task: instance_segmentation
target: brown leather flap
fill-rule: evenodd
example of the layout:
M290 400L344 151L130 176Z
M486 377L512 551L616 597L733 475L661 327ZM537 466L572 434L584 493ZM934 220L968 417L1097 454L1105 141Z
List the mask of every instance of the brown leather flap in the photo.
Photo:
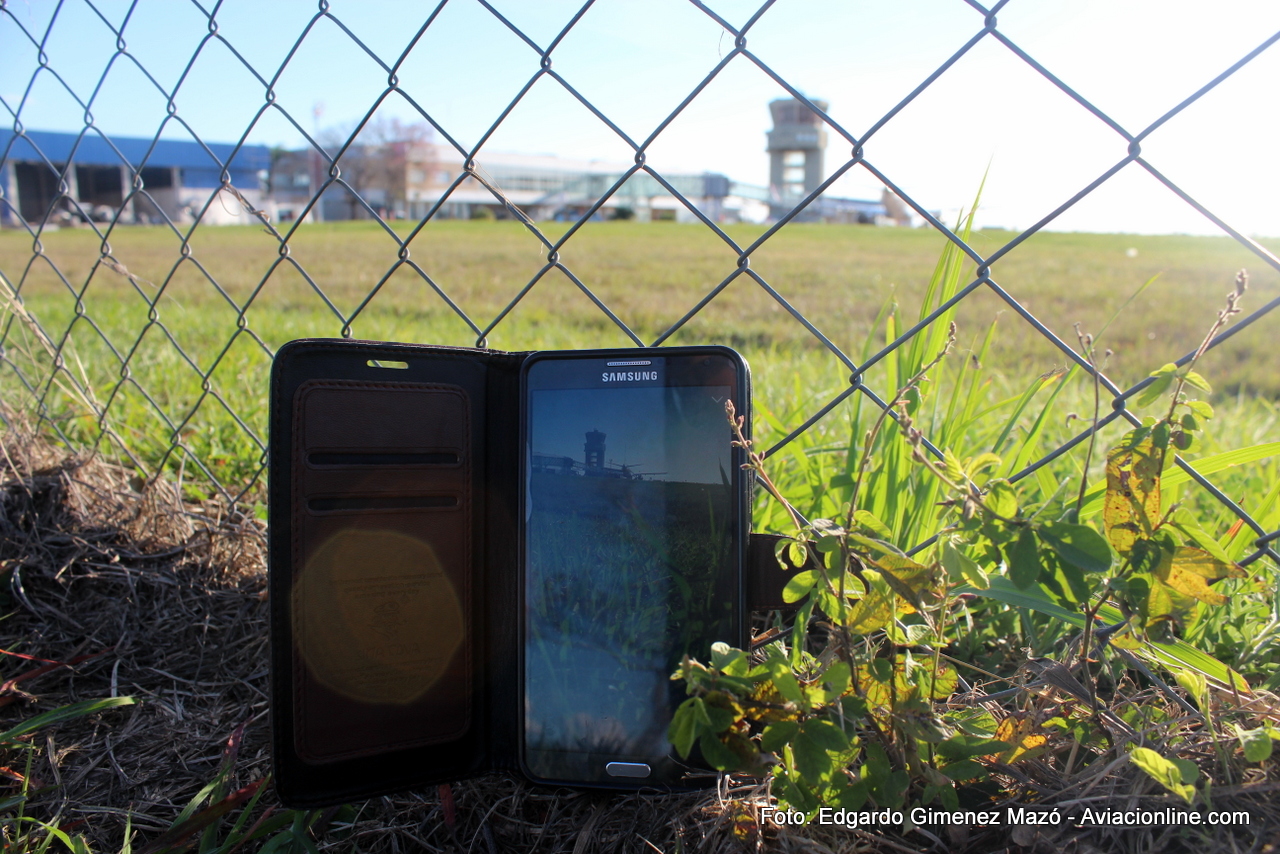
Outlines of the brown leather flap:
M303 384L295 397L292 474L294 479L292 617L295 744L298 755L314 764L381 754L458 739L471 725L472 667L471 592L472 582L471 519L472 514L469 403L465 390L452 385L314 380Z

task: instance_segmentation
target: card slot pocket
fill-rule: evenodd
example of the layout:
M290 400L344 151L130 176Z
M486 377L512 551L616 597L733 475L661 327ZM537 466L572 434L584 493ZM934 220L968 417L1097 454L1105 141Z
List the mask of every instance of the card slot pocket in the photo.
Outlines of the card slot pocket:
M366 452L343 451L339 452L327 451L313 451L307 454L307 463L312 466L320 467L353 466L458 466L462 460L456 451L398 452L390 451Z
M455 494L427 494L421 495L314 496L307 499L307 510L313 514L354 513L365 511L442 510L456 509L459 505L459 497Z

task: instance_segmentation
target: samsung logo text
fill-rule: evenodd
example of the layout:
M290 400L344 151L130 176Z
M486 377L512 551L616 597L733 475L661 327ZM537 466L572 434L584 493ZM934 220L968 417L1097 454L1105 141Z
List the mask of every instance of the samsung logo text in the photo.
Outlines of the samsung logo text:
M658 379L658 371L654 370L648 371L624 371L614 372L608 371L602 372L602 381L607 383L610 382L622 382L655 381Z

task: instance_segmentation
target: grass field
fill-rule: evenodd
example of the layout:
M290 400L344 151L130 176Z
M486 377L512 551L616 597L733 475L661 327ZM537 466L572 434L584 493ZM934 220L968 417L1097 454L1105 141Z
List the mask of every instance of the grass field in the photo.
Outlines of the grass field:
M59 380L46 402L60 429L76 441L95 441L99 427L89 408L107 406L106 423L146 468L182 469L187 499L207 498L210 485L192 472L196 461L255 504L265 430L269 351L297 336L338 336L344 323L290 265L266 233L234 228L200 231L181 264L177 241L160 230L135 227L112 236L113 266L98 266L99 242L87 231L59 231L43 238L45 258L32 259L29 239L0 232L0 274L22 298L6 318L6 365L0 366L0 413L31 409L15 368L40 389L50 376L45 344L59 344L78 312L65 353L68 369L82 378L92 401ZM1194 347L1214 321L1239 267L1253 271L1246 313L1280 296L1280 278L1227 239L1048 234L1031 239L991 272L998 282L1072 345L1077 322L1111 351L1106 372L1122 388ZM963 460L994 450L1003 460L990 475L1010 476L1083 429L1093 415L1093 386L1041 337L990 292L979 288L956 310L957 343L908 408L915 427ZM138 571L86 538L49 527L48 540L10 560L38 595L33 566L43 567L48 590L60 590L64 573L83 572L89 596L31 616L66 620L61 636L42 623L17 622L11 650L25 637L60 638L58 650L24 646L31 653L61 658L94 619L130 628L128 654L169 656L127 661L121 675L147 715L164 713L146 674L203 673L205 648L225 650L218 666L261 684L265 608L244 617L250 587L228 587L222 558L201 562L220 587L197 578L191 605L167 607L165 620L135 609L171 601L136 584L170 583L168 572ZM755 270L859 365L970 279L970 262L950 276L936 272L943 241L924 231L799 225L783 231L750 259ZM1184 455L1269 531L1280 526L1280 356L1272 345L1280 321L1275 311L1197 365L1215 388L1207 437ZM657 336L737 267L735 255L703 228L669 224L589 224L562 253L567 266L646 341ZM757 438L768 446L803 423L848 384L848 370L757 284L741 277L669 341L734 344L753 366ZM414 241L411 256L483 329L539 269L545 257L535 239L511 223L441 222ZM1199 763L1220 807L1236 788L1261 816L1275 762L1244 770L1225 720L1256 726L1255 713L1217 705L1217 723L1192 739L1181 714L1112 663L1097 679L1123 720ZM217 757L235 716L266 705L262 689L249 701L220 686L190 702L185 731L166 718L145 733L146 750L122 754L128 768L169 767L143 830L159 834L198 785L213 778L191 805L219 800L232 767L153 753L157 744ZM1178 631L1185 640L1242 673L1253 687L1280 688L1275 566L1263 559L1250 565L1251 579L1221 581L1225 604L1194 607ZM855 394L766 462L784 496L809 517L839 517L877 408ZM947 649L965 669L1012 679L1027 656L1058 656L1073 629L1059 617L969 594L947 598L956 635ZM911 458L911 447L891 427L876 435L858 497L902 548L919 543L956 519L934 474ZM291 253L343 315L352 313L396 260L396 244L373 226L351 223L300 228ZM553 270L489 336L491 346L509 349L627 345L629 340L568 280ZM416 273L401 267L350 325L357 338L472 345L476 335ZM1097 736L1082 723L1037 762L1045 792L1070 792L1105 765L1090 787L1119 767ZM1257 534L1177 471L1165 472L1163 507L1180 500L1233 561L1253 552ZM1019 481L1018 504L1031 520L1057 520L1075 504L1086 444ZM874 366L866 383L886 399L942 347L949 315ZM401 821L442 834L432 800L415 797L412 810L397 803L362 820L381 839ZM142 504L126 485L130 473L95 462L89 467L112 473L99 487L55 469L59 483ZM492 816L505 801L480 784L458 787L460 816ZM753 528L765 531L795 530L782 506L759 490ZM97 684L76 673L78 696L116 695L116 663L97 667ZM1096 492L1106 454L1126 428L1118 422L1103 430L1087 475ZM302 835L322 814L279 811L265 829ZM241 775L265 772L265 729L256 729L242 756ZM1113 776L1105 787L1129 804L1152 783ZM123 744L131 725L101 746L86 735L77 754L99 756ZM106 803L98 788L117 784L104 762L82 803ZM1013 235L982 231L973 240L988 253ZM1097 528L1102 500L1086 501L1082 519ZM138 576L111 582L99 569L117 565ZM992 792L986 771L972 789L985 802ZM41 492L25 485L11 491L35 504ZM1160 399L1138 413L1161 416L1170 404ZM617 798L611 802L632 826L635 810ZM743 244L760 232L744 226L730 233ZM512 826L537 828L517 806ZM236 832L256 808L254 800L238 812ZM174 433L187 453L165 456ZM240 333L236 318L255 291ZM200 607L225 609L196 621ZM1207 689L1192 699L1208 712ZM226 289L224 299L196 262ZM1008 704L1043 703L1029 695ZM52 339L33 333L33 318Z
M86 378L98 405L109 404L108 424L144 463L162 459L175 428L186 448L232 488L253 478L265 440L268 350L297 337L333 337L397 261L398 246L374 223L340 223L302 226L290 241L290 261L281 262L277 241L263 230L233 227L200 230L186 260L173 233L151 227L119 228L110 238L115 266L100 264L100 240L87 228L45 234L39 258L25 233L0 232L0 272L55 343L71 328L67 365ZM1113 350L1106 371L1122 388L1195 347L1241 266L1253 274L1246 312L1280 296L1280 276L1229 238L1044 233L1031 238L992 268L993 279L1073 346L1075 324L1096 333L1119 311L1098 345ZM860 362L917 320L944 240L931 231L800 224L784 229L751 256L751 267L849 356ZM736 268L735 252L704 227L663 223L590 223L562 251L562 262L646 342L656 338ZM798 425L847 384L848 370L758 284L740 276L668 342L725 343L742 350L754 370L760 434L769 442ZM958 350L936 379L940 390L973 379L977 352L995 322L980 370L983 405L952 443L958 450L990 444L1003 431L1018 396L1041 375L1066 364L1066 358L984 286L965 299L957 310ZM516 222L432 222L411 242L410 257L482 330L545 264L545 248ZM1280 394L1280 351L1270 345L1280 327L1278 312L1205 357L1200 370L1214 383L1221 416L1202 454L1264 442L1278 434L1274 401ZM564 275L552 269L488 335L489 346L506 349L625 346L631 341ZM472 345L477 335L414 270L401 265L350 323L355 338ZM1081 428L1067 413L1088 417L1092 389L1074 376L1044 418L1038 446L1046 450ZM8 317L7 354L35 384L47 380L49 358L20 322ZM98 429L84 402L55 389L49 404L67 435L92 440ZM852 405L841 405L799 444L811 452L848 447ZM31 400L8 367L0 372L0 396L20 410ZM868 372L868 384L886 398L897 383L892 358ZM972 239L979 252L992 253L1014 235L982 230ZM1037 402L1024 409L1005 444L1030 431L1042 409ZM727 230L743 246L759 235L761 227L742 225ZM1238 498L1250 491L1228 477L1223 486ZM959 283L969 282L974 266L965 260ZM325 294L325 299L299 274L295 261ZM564 225L540 225L553 240ZM202 397L202 373L208 372L211 395ZM178 454L167 466L194 468ZM121 359L128 359L129 381L121 382ZM1155 283L1119 310L1154 275ZM74 323L78 296L85 316ZM246 329L236 334L241 309Z

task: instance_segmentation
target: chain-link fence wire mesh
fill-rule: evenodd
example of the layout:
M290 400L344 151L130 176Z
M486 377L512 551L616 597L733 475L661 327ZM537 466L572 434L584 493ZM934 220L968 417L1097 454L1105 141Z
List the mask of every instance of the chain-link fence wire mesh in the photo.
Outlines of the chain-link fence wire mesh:
M775 1L765 2L738 27L698 0L691 5L721 28L733 46L646 137L631 136L554 68L555 50L596 1L588 0L550 42L534 39L485 0L444 0L429 10L398 56L380 56L323 0L298 34L278 33L291 46L278 67L254 67L219 30L219 6L192 1L207 29L173 87L166 89L129 48L129 22L147 11L130 2L124 15L107 15L91 0L63 0L38 27L9 1L0 0L0 14L11 39L25 40L35 54L29 81L17 99L0 99L10 133L0 157L0 171L31 150L53 192L38 216L23 216L11 181L0 207L33 241L25 264L0 271L10 295L0 346L0 362L25 392L25 399L7 401L13 409L32 411L67 443L107 442L145 471L159 471L175 460L195 469L229 501L239 500L260 480L265 468L264 417L246 417L221 391L214 375L233 348L248 345L271 357L272 349L253 327L248 313L278 267L295 270L329 312L343 337L393 276L407 270L470 329L479 347L549 273L563 274L636 346L664 344L736 280L748 281L764 291L848 371L848 384L767 450L774 455L856 394L882 409L895 390L871 388L867 373L977 291L988 290L1081 371L1096 379L1110 403L1109 412L1056 448L1012 474L1013 481L1027 477L1114 422L1141 425L1128 401L1156 380L1152 377L1123 389L1000 285L992 271L996 264L1132 164L1139 167L1270 267L1280 271L1280 258L1215 214L1143 157L1144 140L1280 42L1280 33L1259 35L1260 43L1146 127L1126 127L1085 98L1001 31L997 17L1008 0L988 8L971 0L974 34L898 103L865 130L845 127L751 50L748 37ZM978 45L994 43L1005 48L1116 135L1118 160L1004 245L984 255L864 155L867 142ZM750 264L753 254L815 206L836 181L853 170L863 170L890 190L976 266L976 275L954 294L871 356L857 362ZM750 242L740 243L646 159L648 149L733 64L749 63L818 116L824 128L848 154L821 183ZM562 258L562 250L627 182L646 176L658 183L727 248L727 272L719 282L655 339L645 342ZM536 84L545 79L559 86L634 152L634 162L555 238L524 213L479 166L476 155ZM400 76L401 65L449 3L473 2L523 43L530 69L527 81L471 147L460 143ZM477 182L539 242L544 259L536 273L493 318L473 317L449 294L449 286L411 256L409 245L467 181ZM391 226L382 207L371 202L347 169L382 102L393 95L403 99L463 161L463 170L406 234ZM385 87L344 139L322 140L277 100L275 87L299 49L322 23L335 26L385 73ZM352 209L377 222L397 247L395 256L353 311L344 312L291 250L305 216L334 188L346 189ZM245 150L254 127L272 110L281 116L306 140L321 175L293 222L275 222L236 186L233 160ZM221 44L263 89L263 97L234 146L207 144L178 109L175 99L202 51ZM278 252L250 293L233 295L192 248L192 237L216 206L226 206L228 195L274 239ZM165 131L178 126L196 140L218 172L218 180L187 223L166 216L143 178ZM166 103L166 117L145 152L125 151L95 124L94 105L112 69L123 64L134 68ZM235 315L224 339L195 352L175 337L159 307L162 293L183 264L194 266ZM143 283L112 254L111 239L123 228L122 213L134 200L146 200L172 235L175 264L164 281ZM115 47L94 87L86 92L66 81L45 50L52 34L75 16L92 16L114 35ZM121 205L106 222L81 206L70 186L75 149L96 139L110 146L125 169ZM24 106L38 82L63 89L84 114L70 157L43 152L40 137L24 124ZM219 482L208 448L195 448L183 437L195 418L212 410L231 422L257 455L251 475L234 484ZM200 388L193 400L174 413L130 369L145 337L161 335ZM124 276L147 313L132 341L113 340L91 311L86 296L104 277ZM90 224L101 248L87 271L63 270L45 250L43 239L59 210ZM23 308L23 286L38 266L52 271L75 303L69 320L56 326ZM1257 535L1242 565L1267 557L1278 561L1279 531L1267 532L1245 509L1180 457L1175 464ZM144 468L133 437L120 423L124 397L140 399L149 418L162 422L165 442ZM105 346L115 378L109 389L93 388L70 348L73 332L95 336ZM58 394L69 395L93 412L93 435L68 435L51 402ZM1273 299L1216 335L1209 348L1242 334L1263 335L1258 322L1275 312L1280 299ZM27 359L14 357L24 335ZM1194 350L1176 361L1181 366L1193 360ZM924 448L941 455L926 436Z

